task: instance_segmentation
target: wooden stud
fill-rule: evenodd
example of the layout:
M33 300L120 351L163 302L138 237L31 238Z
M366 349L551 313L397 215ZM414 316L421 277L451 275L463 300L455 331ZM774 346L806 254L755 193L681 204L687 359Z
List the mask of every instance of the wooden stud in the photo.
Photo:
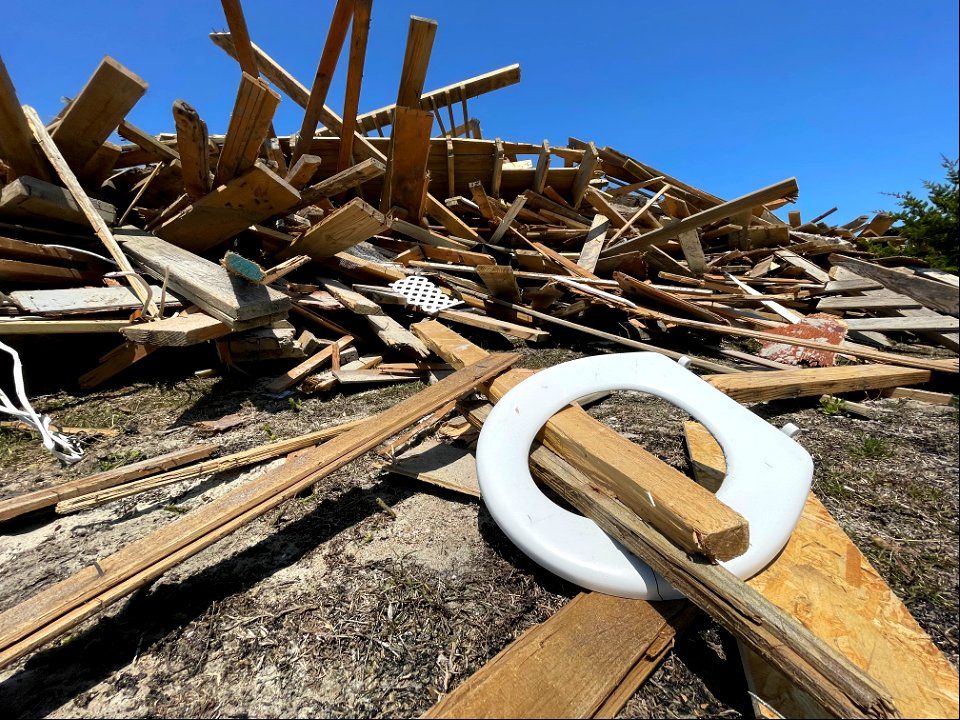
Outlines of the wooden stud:
M280 98L264 81L247 73L243 73L223 147L218 162L214 182L215 186L223 185L245 172L253 166L269 130L272 119Z
M338 253L389 229L390 224L385 216L359 198L355 198L342 207L327 215L276 256L280 259L286 259L295 255L307 255L315 259L331 257Z
M181 167L184 183L184 189L191 201L196 201L211 191L211 176L209 158L207 126L194 108L182 100L176 100L173 105L172 111L176 128L177 144L180 155Z
M357 116L371 14L372 0L355 0L353 17L348 70L347 75L342 128L340 132L341 141L337 169L341 171L352 165L354 135L357 124Z
M16 93L15 88L1 57L0 60L0 156L12 169L16 176L29 176L45 181L51 180L51 175L42 157L34 148L33 138Z

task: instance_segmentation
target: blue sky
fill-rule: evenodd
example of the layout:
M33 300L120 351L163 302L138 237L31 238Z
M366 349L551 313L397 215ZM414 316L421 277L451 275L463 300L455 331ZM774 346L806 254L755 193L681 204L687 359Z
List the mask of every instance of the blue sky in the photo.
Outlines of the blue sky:
M958 155L958 9L956 1L879 2L722 2L650 3L514 2L458 3L435 0L375 0L360 111L394 102L410 14L428 17L440 23L425 88L431 89L516 62L521 65L521 83L470 102L471 114L480 118L485 137L565 145L569 135L611 146L726 199L796 175L802 192L797 207L807 219L837 204L837 222L894 204L882 191L921 190L921 179L941 179L940 154ZM196 107L213 132L225 131L238 82L237 66L207 39L207 32L227 29L218 0L112 0L5 4L2 54L23 102L34 105L46 120L58 111L61 96L74 96L104 54L110 54L146 79L151 89L130 114L131 121L152 132L173 131L171 104L180 97ZM252 38L309 88L328 27L334 0L246 0L244 7ZM301 110L284 97L274 122L280 135L297 131ZM342 108L345 53L327 103Z

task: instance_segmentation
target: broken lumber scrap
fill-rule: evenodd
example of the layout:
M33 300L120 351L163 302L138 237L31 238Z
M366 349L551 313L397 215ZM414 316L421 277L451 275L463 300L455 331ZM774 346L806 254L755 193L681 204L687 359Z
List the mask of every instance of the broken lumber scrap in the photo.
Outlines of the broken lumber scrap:
M271 381L265 388L266 393L280 393L295 385L317 369L324 363L333 357L334 348L343 349L352 344L354 339L350 336L344 336L322 349L287 372Z
M53 140L71 170L76 174L82 174L88 163L128 113L144 94L148 87L145 81L110 57L104 57L99 66L67 108L51 134Z
M197 253L204 252L227 240L243 230L272 216L292 211L301 200L300 193L260 161L256 161L252 167L244 173L230 180L194 202L161 225L156 231L158 236L187 250Z
M561 453L597 483L611 490L642 517L656 527L680 547L692 552L719 559L728 559L742 554L748 546L748 524L739 514L722 504L706 490L697 487L678 471L664 464L651 463L647 451L592 418L578 406L570 406L554 416L544 427L542 437L547 446ZM422 321L410 327L435 353L456 368L482 355L486 352L436 321ZM516 370L500 378L484 391L493 402L497 401L512 387L531 373ZM634 472L638 465L651 466L641 482Z
M724 219L741 212L748 211L767 202L785 197L796 197L799 191L795 177L791 178L724 203L713 206L667 225L658 230L653 230L636 238L611 245L602 252L602 256L619 254L648 247L658 242L678 237L681 232L702 227L713 222Z
M296 255L266 270L258 264L232 251L227 251L220 263L227 271L252 283L262 285L268 285L312 260L308 255Z
M184 190L191 201L197 201L212 190L207 126L194 108L182 100L176 100L173 105L172 111L175 123L178 151L180 155L181 171L184 183Z
M300 454L282 467L228 493L93 564L0 614L0 667L6 666L27 653L57 638L79 623L158 577L168 570L302 491L429 413L503 372L520 358L515 354L501 354L486 358L442 380L363 423L358 427L319 447Z
M290 208L290 212L315 204L329 197L334 196L358 186L367 181L382 176L385 172L385 163L377 159L368 158L322 181L304 188L301 194L301 199L294 207Z
M850 661L867 672L888 691L895 705L907 717L952 717L958 714L957 672L818 499L811 492L793 535L778 558L746 583L841 651ZM801 691L777 670L744 647L741 652L751 691L784 717L823 718L823 708ZM721 477L726 471L722 450L711 434L696 422L685 422L689 454L695 467L700 466Z
M327 215L318 223L306 231L276 256L283 261L295 255L307 255L314 259L321 259L331 257L390 228L390 220L381 213L360 198L355 198Z
M121 333L129 340L136 343L161 347L184 347L219 338L229 334L235 330L223 322L201 311L146 323L139 323L122 328Z
M153 353L160 348L159 346L147 345L126 341L101 357L96 367L80 376L78 380L79 386L84 389L89 389L97 386Z
M51 174L42 157L33 146L33 137L18 99L14 85L3 61L0 56L0 156L11 168L16 176L29 176L46 181L51 179Z
M361 419L338 424L302 435L210 459L197 458L200 462L183 463L183 467L174 467L148 476L132 477L119 483L90 488L86 491L61 498L56 504L56 513L62 515L97 507L106 503L179 482L199 479L203 477L244 468L314 446L361 426L365 420ZM204 445L214 450L217 445Z
M303 154L288 170L285 178L296 190L302 190L311 180L322 164L322 160L319 156L308 154Z
M956 288L949 285L912 274L902 273L854 258L833 254L828 257L832 264L843 266L863 277L876 281L888 289L909 296L928 308L949 314L955 317L960 316L960 294Z
M27 513L53 506L60 502L142 478L148 475L169 470L207 458L216 452L217 446L209 442L182 449L74 480L67 481L50 487L9 498L0 501L0 522L6 521Z
M18 218L46 219L55 220L76 225L88 226L89 224L80 206L69 191L53 184L27 176L22 176L4 186L0 195L0 215ZM114 206L104 201L88 198L91 205L104 221L111 224L116 220L117 212Z
M897 387L903 385L921 384L930 380L930 371L883 365L861 365L752 372L703 376L712 385L739 402L744 404L771 400Z
M214 185L218 186L228 182L251 168L256 160L271 125L274 113L280 100L279 96L261 79L242 72L241 80L226 136L219 158L215 174Z
M438 311L438 317L449 321L503 334L534 342L541 342L547 340L550 336L550 332L540 329L526 326L495 318L482 314L450 309L446 309Z
M291 302L288 296L269 287L253 285L229 273L219 265L199 257L191 252L137 228L123 228L117 231L117 237L126 251L152 275L160 280L168 279L168 285L180 296L198 305L208 314L234 328L257 318L268 318L272 321L289 310ZM248 323L244 329L251 327Z

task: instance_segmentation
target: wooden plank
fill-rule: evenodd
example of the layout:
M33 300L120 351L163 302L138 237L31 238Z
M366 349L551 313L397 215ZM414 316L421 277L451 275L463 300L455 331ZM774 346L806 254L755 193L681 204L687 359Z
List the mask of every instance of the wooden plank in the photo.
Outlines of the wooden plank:
M51 135L69 167L75 173L81 173L94 155L146 91L148 86L145 81L110 57L105 57L85 85L67 108Z
M41 155L34 148L33 137L24 115L11 78L0 56L0 156L11 168L17 176L27 175L46 181L51 179L51 175Z
M579 206L583 199L589 183L598 164L599 158L597 149L593 142L589 142L580 161L571 191L572 200L571 205L574 209Z
M596 266L601 251L606 238L606 233L611 221L599 213L595 216L583 245L576 264L591 274L595 274Z
M359 198L355 198L342 207L327 215L317 225L313 226L277 255L281 260L296 255L308 255L315 259L331 257L390 228L389 220L374 208Z
M705 270L706 261L699 233L696 229L691 229L679 234L679 240L684 258L690 271L695 275L702 275Z
M783 249L778 251L774 254L782 260L800 269L811 278L817 281L825 284L830 281L829 274L810 261L791 250Z
M520 291L512 268L507 265L477 265L477 271L482 281L494 296L519 303L521 299Z
M548 447L560 452L582 472L613 492L634 511L657 527L681 547L719 559L736 556L745 551L748 543L746 523L741 516L720 503L707 491L691 482L680 472L658 460L641 447L595 420L577 406L570 406L553 416L544 427L542 438ZM410 327L433 351L456 367L477 357L482 350L436 321L423 321ZM521 370L502 376L485 391L494 403L526 376ZM641 477L635 470L639 467L645 467Z
M621 707L669 653L677 629L686 626L695 615L688 604L681 601L650 603L595 593L580 593L547 621L528 630L426 713L424 718L486 718L613 717L619 709L609 706L611 699ZM640 664L644 672L638 676L630 672ZM620 686L626 682L630 690L624 693Z
M384 313L381 307L371 300L351 290L335 280L323 280L322 284L339 302L352 311L363 316L380 340L388 347L400 350L419 357L427 357L430 353L429 349L413 334L390 316Z
M957 317L960 313L960 292L946 284L914 275L902 273L853 258L832 254L828 258L832 265L841 265L861 276L878 282L886 288L913 298L926 307Z
M102 272L76 267L67 267L14 260L0 259L0 280L8 283L42 285L75 285L95 283L102 281Z
M512 224L526 203L526 196L522 195L518 195L500 220L498 225L489 239L490 244L498 244L511 228Z
M198 253L211 249L249 227L273 216L291 211L300 201L300 194L288 183L258 160L248 171L202 197L161 225L156 231L158 236L187 250Z
M81 388L88 389L98 386L147 356L157 350L160 346L148 346L130 342L125 342L99 359L99 364L94 368L78 378L78 383Z
M724 375L708 375L703 378L723 392L741 403L750 403L781 399L896 387L902 385L922 384L930 379L930 371L879 365L864 365L753 372Z
M68 289L34 290L22 290L9 293L10 299L26 313L41 315L64 315L84 313L112 312L142 308L142 303L128 286L106 286ZM178 298L171 293L166 293L166 307L175 307L181 304ZM153 297L159 299L161 292L161 287L151 286Z
M271 288L252 284L232 275L216 263L203 259L188 251L136 228L124 228L117 231L117 239L123 243L125 250L158 279L168 278L168 285L182 297L196 304L209 314L233 328L241 321L287 312L291 303L289 297Z
M619 254L646 247L660 241L678 237L680 233L686 230L699 228L709 224L732 216L744 211L748 211L767 202L785 197L795 197L799 191L795 178L790 178L773 185L760 189L719 205L714 206L674 222L660 229L646 233L637 238L625 241L606 249L602 255Z
M608 200L603 193L594 188L588 187L585 193L585 198L594 208L600 214L610 221L611 225L617 229L623 228L627 221Z
M406 47L401 73L396 105L416 109L429 110L430 104L422 108L420 104L428 65L437 28L437 21L415 16L410 17Z
M56 220L86 227L90 225L78 202L68 190L53 184L28 176L21 176L3 187L0 197L0 214L11 217L27 217L40 220ZM116 208L109 203L87 197L89 203L100 217L107 223L113 223L117 216Z
M473 242L479 242L480 238L476 231L465 223L442 202L436 199L432 194L428 193L426 199L426 206L425 211L427 215L441 224L448 232L457 237L461 237Z
M426 194L429 177L427 168L433 119L429 112L398 106L395 113L389 149L385 181L380 206L381 212L388 212L394 205L406 211L406 218L417 224L424 214Z
M465 242L449 238L407 221L394 218L390 223L390 228L395 231L414 239L425 246L433 248L446 249L453 251L463 250L466 246Z
M135 144L142 149L155 155L161 160L171 162L179 160L180 156L178 151L161 142L155 137L126 120L121 120L116 132L123 138Z
M115 240L103 219L96 211L34 109L28 106L22 106L33 134L50 163L83 212L98 237L105 246L121 272L126 273L125 278L144 304L147 316L155 316L158 311L156 305L152 302L149 289L145 281L133 272L133 268Z
M287 372L271 381L265 388L266 392L273 393L280 393L295 385L313 372L333 356L335 346L341 350L352 345L354 339L350 336L343 336L338 340L322 349Z
M684 312L690 315L712 323L729 324L726 319L708 310L677 296L670 292L655 287L651 284L639 281L619 271L614 271L613 276L620 286L625 295L637 296L664 304Z
M192 201L198 200L211 191L211 175L209 158L207 126L194 108L181 99L174 102L172 110L175 124L178 150L180 154L181 168L185 191Z
M884 309L919 308L923 306L917 301L903 295L898 294L891 296L873 296L827 297L820 299L817 305L817 310L871 310Z
M184 347L225 336L234 330L219 320L201 312L191 314L168 318L152 322L133 325L121 329L121 333L130 341L148 345L168 347Z
M446 309L438 312L437 316L443 319L483 329L501 333L518 338L535 342L540 342L549 338L550 334L546 331L517 324L483 315L457 310Z
M338 171L343 170L352 165L354 135L357 124L357 113L370 23L372 0L355 0L351 36L350 50L344 102L343 125L340 133L341 141L337 167Z
M291 154L291 162L296 162L302 154L307 153L323 111L326 98L341 51L346 38L346 32L354 11L354 0L337 0L326 39L306 106L304 117L296 144Z
M900 331L921 331L956 332L960 327L960 322L958 318L939 315L930 316L900 317L848 318L844 320L849 330L854 331L876 331L883 332Z
M64 334L111 333L116 333L123 327L129 325L129 320L121 319L117 320L0 320L0 335L31 335Z
M308 184L322 164L322 160L319 156L308 154L304 154L290 167L284 179L295 189L300 190Z
M301 201L291 208L290 212L309 206L358 186L367 181L381 176L385 173L386 165L375 159L367 159L314 185L304 188L301 194Z
M36 491L27 493L0 501L0 522L6 521L30 512L53 506L58 502L99 490L111 487L153 474L189 464L208 457L216 452L218 448L217 444L207 443L195 445L117 468L66 482Z
M264 81L245 72L242 75L230 121L215 173L214 187L227 183L253 167L271 125L272 119L280 98Z
M84 185L95 189L100 188L112 173L116 162L122 153L119 145L108 141L100 147L78 176Z
M111 266L106 259L97 259L82 251L65 246L51 246L0 236L0 257L12 260L34 261L38 263L64 267L92 265L106 269Z
M88 567L0 614L0 667L8 665L32 650L58 637L80 622L159 576L166 571L321 480L332 472L359 457L399 431L500 373L520 359L516 354L493 356L448 377L324 445L300 454L279 468L226 494L110 555L99 559Z
M842 652L852 662L872 675L889 693L904 717L955 717L958 713L958 674L889 587L818 500L810 494L798 524L785 549L771 565L747 583ZM742 654L753 692L786 717L807 718L823 717L823 709L794 687L777 670L749 651ZM724 473L723 454L715 440L704 429L695 445L690 446L690 454L697 464L710 466L713 473Z

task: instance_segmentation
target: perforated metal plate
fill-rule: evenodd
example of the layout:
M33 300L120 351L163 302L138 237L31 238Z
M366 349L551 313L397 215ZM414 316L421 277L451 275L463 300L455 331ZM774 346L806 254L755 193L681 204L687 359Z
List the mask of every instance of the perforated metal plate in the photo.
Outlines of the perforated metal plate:
M404 296L410 304L415 306L428 313L433 313L462 304L462 302L444 294L439 287L423 276L415 275L391 283L390 287L396 290Z

